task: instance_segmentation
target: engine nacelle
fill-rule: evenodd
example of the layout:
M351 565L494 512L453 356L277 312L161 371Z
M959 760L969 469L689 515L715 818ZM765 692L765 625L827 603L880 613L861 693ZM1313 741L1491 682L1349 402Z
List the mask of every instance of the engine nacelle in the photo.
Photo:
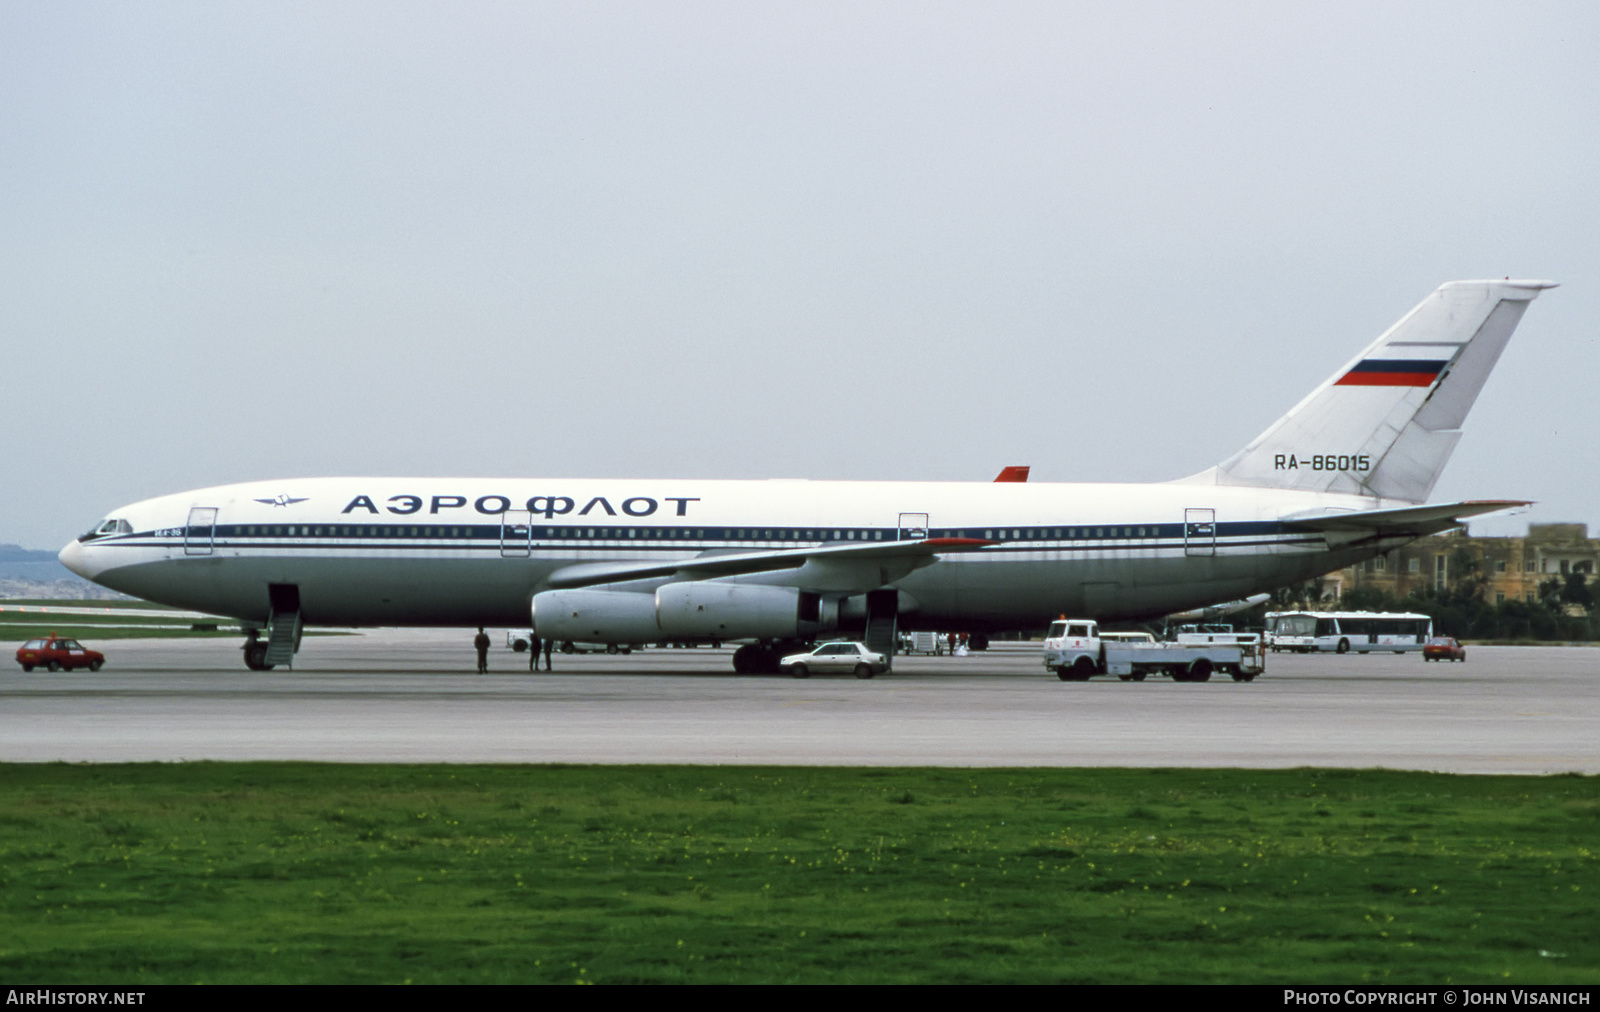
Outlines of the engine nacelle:
M547 591L533 596L532 625L538 636L558 640L605 643L645 643L663 638L708 640L805 638L838 626L838 601L790 588L708 581L671 583L660 587L655 594L584 589Z
M836 603L823 601L820 595L789 588L707 581L673 583L662 586L655 594L657 624L664 633L672 637L707 639L787 639L809 636L836 623Z
M651 594L580 589L547 591L534 596L532 602L532 622L534 631L542 638L570 641L606 643L645 643L659 639L662 634L656 623L656 602Z

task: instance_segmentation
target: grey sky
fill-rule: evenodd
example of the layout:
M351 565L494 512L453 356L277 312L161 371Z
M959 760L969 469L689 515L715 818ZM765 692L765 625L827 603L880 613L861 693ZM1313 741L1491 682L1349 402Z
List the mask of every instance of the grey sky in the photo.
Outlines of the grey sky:
M0 541L55 548L120 503L233 480L346 473L988 479L1004 464L1032 464L1035 480L1160 480L1195 472L1232 453L1444 280L1507 275L1562 281L1533 305L1474 412L1434 498L1526 497L1542 503L1528 516L1475 528L1504 533L1531 519L1600 522L1596 316L1600 309L1600 8L1593 4L904 4L0 3L0 329L9 393L0 463Z

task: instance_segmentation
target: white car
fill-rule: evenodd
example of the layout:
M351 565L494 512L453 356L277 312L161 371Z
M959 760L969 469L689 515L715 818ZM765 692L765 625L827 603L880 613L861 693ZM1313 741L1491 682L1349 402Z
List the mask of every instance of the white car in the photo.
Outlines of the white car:
M781 671L797 678L807 678L813 673L853 673L857 678L868 679L890 670L889 659L882 654L871 651L861 642L837 641L822 644L807 653L789 655L782 658L779 665Z

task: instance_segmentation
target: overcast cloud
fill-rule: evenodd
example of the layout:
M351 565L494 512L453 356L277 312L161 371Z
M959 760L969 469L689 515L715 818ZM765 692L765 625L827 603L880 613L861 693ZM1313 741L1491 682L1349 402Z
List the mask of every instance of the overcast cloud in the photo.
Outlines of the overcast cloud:
M1201 470L1239 448L1444 280L1511 275L1561 281L1533 305L1481 398L1434 498L1539 499L1531 514L1474 528L1508 533L1529 520L1599 522L1600 210L1600 8L1592 3L1155 4L799 3L3 3L0 15L0 312L10 420L0 453L0 540L54 549L116 506L148 496L244 479L345 474L989 479L1004 464L1031 464L1036 481L1164 480Z

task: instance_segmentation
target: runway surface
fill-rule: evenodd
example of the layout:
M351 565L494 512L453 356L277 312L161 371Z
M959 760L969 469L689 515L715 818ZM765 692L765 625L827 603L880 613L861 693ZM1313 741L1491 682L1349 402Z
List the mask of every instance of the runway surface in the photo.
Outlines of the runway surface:
M0 761L92 761L265 760L1007 766L1381 767L1473 773L1600 772L1600 648L1470 647L1466 664L1425 663L1419 655L1270 655L1266 674L1253 683L1061 682L1043 670L1037 645L1004 645L963 658L899 657L894 673L873 680L736 676L727 650L651 650L626 656L555 656L556 674L528 674L526 657L496 644L488 676L477 676L469 631L381 630L360 635L307 637L292 672L251 673L243 669L237 640L109 640L94 644L110 657L101 673L24 674L8 656L0 680Z

